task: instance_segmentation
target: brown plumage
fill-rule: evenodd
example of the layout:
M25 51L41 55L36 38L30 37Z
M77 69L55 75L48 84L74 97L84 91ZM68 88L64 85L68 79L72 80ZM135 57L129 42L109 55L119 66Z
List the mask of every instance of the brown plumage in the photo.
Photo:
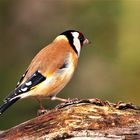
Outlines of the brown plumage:
M64 32L57 37L56 38L53 42L44 48L34 57L26 71L18 83L14 91L13 91L6 97L4 101L5 102L4 104L0 106L0 114L2 113L10 106L18 100L23 98L30 97L34 97L39 101L43 98L48 98L55 99L63 101L67 100L56 97L57 93L59 93L65 86L70 80L72 76L77 65L78 59L80 52L81 49L83 45L88 43L88 41L83 35L83 34L77 31L73 30L69 30L69 31Z

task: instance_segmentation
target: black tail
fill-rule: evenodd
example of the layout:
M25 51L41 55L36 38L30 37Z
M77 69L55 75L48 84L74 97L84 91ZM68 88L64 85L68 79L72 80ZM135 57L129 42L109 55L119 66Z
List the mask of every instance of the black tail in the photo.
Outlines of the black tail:
M7 101L3 104L0 106L0 115L13 104L18 100L20 99L20 97L16 97L18 98L15 98L11 100Z

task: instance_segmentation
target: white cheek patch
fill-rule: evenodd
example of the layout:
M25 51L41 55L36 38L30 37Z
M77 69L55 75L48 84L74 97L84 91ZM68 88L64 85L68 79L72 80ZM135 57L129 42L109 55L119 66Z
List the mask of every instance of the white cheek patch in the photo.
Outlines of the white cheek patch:
M78 38L79 34L78 32L72 32L73 38L73 44L75 47L78 53L78 57L79 57L81 48L81 46L80 42Z

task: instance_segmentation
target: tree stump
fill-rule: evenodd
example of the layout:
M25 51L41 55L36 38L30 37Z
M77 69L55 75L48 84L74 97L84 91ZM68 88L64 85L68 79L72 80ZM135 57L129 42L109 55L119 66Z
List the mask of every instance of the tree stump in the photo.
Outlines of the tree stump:
M4 131L0 135L0 140L35 140L33 139L42 140L64 140L62 139L71 140L93 140L91 139L98 140L125 140L123 139L131 140L140 139L140 107L134 105L121 102L115 104L107 101L102 101L99 99L75 99L68 102L62 103L55 108L49 111L42 115L38 116L35 118L19 125Z

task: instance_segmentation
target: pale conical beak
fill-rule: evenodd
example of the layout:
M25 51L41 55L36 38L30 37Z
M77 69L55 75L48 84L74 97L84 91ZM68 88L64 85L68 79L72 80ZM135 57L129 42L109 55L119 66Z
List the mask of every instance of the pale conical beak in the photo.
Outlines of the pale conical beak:
M85 46L85 44L89 44L91 42L86 38L83 43Z

